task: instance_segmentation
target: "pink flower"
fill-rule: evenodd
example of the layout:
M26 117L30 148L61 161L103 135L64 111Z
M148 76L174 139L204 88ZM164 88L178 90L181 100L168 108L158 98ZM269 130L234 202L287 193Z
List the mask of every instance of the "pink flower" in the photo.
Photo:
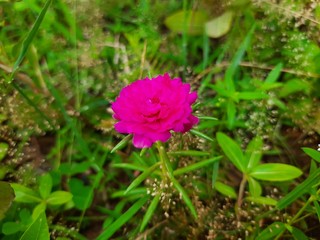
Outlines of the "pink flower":
M171 79L168 73L151 79L147 78L136 81L122 89L116 100L112 105L114 113L113 117L120 122L115 123L115 129L120 133L126 133L133 134L133 143L135 147L142 148L151 147L154 142L159 141L166 142L171 136L170 130L183 133L189 131L194 125L198 123L198 118L192 115L192 110L191 106L197 98L197 92L190 92L190 85L182 82L180 78Z

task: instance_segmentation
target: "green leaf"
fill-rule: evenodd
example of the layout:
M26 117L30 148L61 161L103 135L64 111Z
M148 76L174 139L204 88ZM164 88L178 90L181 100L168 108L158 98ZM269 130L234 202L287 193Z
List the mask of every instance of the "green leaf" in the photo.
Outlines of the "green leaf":
M269 74L264 82L265 83L269 84L274 83L276 82L279 77L281 73L282 67L283 69L283 65L284 64L280 63L278 64L277 64L274 68Z
M28 203L32 203L41 202L42 200L39 195L39 194L34 191L31 189L19 184L13 183L11 183L11 187L14 189L15 195L16 196L15 199L16 202Z
M2 226L2 233L5 235L11 235L16 233L22 230L23 230L24 227L23 224L16 222L5 222Z
M274 222L265 229L257 236L256 240L273 240L275 236L276 236L285 230L285 224L281 222Z
M140 199L136 202L123 214L119 217L118 216L117 220L110 225L105 229L103 231L96 239L97 240L106 240L110 238L117 230L121 228L122 224L123 225L133 217L142 207L147 201L149 198L149 196L145 197Z
M306 82L301 79L293 79L283 84L283 86L279 93L279 97L284 98L291 94L299 92L303 92L307 93L310 92L311 88L312 88L310 84L311 83Z
M197 218L197 213L195 207L193 205L191 200L188 195L184 189L175 178L170 178L171 182L172 182L174 187L177 189L185 203L189 209L191 213L194 217L196 220Z
M39 178L39 190L40 196L44 199L45 199L50 195L52 188L52 178L50 174L48 173L47 173L43 175Z
M51 193L47 199L46 201L48 205L61 205L66 203L70 201L72 198L73 197L71 193L64 191L56 191L52 193Z
M232 11L227 11L220 16L213 19L209 21L205 24L205 31L208 36L213 38L217 38L221 37L227 33L230 30L232 22L233 16L234 15Z
M238 99L243 100L250 100L261 99L265 99L269 97L269 95L263 92L239 92L238 95Z
M288 206L289 205L304 194L309 191L312 187L320 182L320 168L317 168L312 174L308 176L308 178L301 183L289 193L278 202L277 207L281 210Z
M311 148L303 147L305 148L302 148L304 152L308 155L313 159L320 163L320 152Z
M237 198L237 194L235 190L231 187L221 182L217 181L215 183L215 189L222 194L228 197L235 199Z
M315 207L316 212L318 217L319 223L320 221L320 206L317 200L313 201L313 203Z
M192 171L203 167L213 163L220 160L223 157L219 156L217 157L216 157L201 161L182 168L176 169L173 174L176 176Z
M127 193L135 188L140 185L140 183L144 181L149 175L159 167L160 163L158 163L160 162L156 163L152 166L146 170L141 174L130 184L126 190L126 194Z
M302 174L302 171L296 167L290 165L277 163L269 163L265 164L262 164L257 166L253 168L252 169L249 174L250 176L255 178L256 179L270 181L286 181L291 180L298 177Z
M277 201L271 198L259 196L253 196L251 197L247 197L245 198L247 201L256 203L266 205L275 206L277 203Z
M26 38L24 40L22 44L22 48L21 49L18 57L14 64L12 72L10 77L10 81L12 81L15 73L18 69L26 54L28 49L32 42L43 20L50 5L52 1L53 0L47 0L44 6L36 20L31 30L28 34Z
M205 134L194 129L191 129L190 132L195 135L206 140L213 142L214 140L210 137Z
M84 186L83 182L80 180L75 178L71 178L69 182L70 193L71 192L73 196L73 198L72 199L74 203L76 208L83 211L84 210L88 208L91 204L93 199L93 197L90 186Z
M114 153L115 151L123 149L128 143L131 139L132 138L132 134L127 135L125 138L124 138L112 149L110 153Z
M42 212L45 212L46 208L47 207L46 202L42 201L44 202L39 203L33 210L32 215L32 219L35 219L33 220L37 219Z
M251 177L248 177L249 188L249 192L252 197L257 197L261 196L262 190L260 183Z
M0 207L0 220L3 219L5 213L10 207L15 197L14 191L10 184L6 182L0 181L0 196L1 200Z
M38 217L28 228L23 234L20 239L21 240L48 240L50 239L48 226L46 217L45 212L42 212Z
M204 116L197 116L200 121L203 120L214 121L218 121L218 119L214 117Z
M239 48L235 54L230 65L227 69L225 75L225 81L226 87L229 91L234 92L235 92L234 79L233 81L234 74L243 57L245 52L249 46L251 39L255 29L255 23L250 30L241 44Z
M291 233L295 240L309 240L309 238L299 229L295 227L291 226L287 224L285 225L287 229L290 233Z
M153 199L150 204L143 218L142 222L140 226L140 232L142 232L145 228L148 223L153 215L157 207L160 200L160 194L157 194Z
M6 155L9 148L9 145L8 144L4 142L0 142L0 163L1 161Z
M249 143L246 149L245 154L245 159L247 163L247 169L251 169L253 167L257 166L260 162L262 156L262 152L263 142L261 138L262 137L254 137Z
M220 132L218 132L216 137L219 145L222 149L225 154L234 165L236 167L242 172L246 172L246 168L243 154L241 149L239 145L229 137L226 135Z
M227 117L228 127L229 129L233 129L235 121L236 115L236 108L235 104L233 100L229 99L228 103L227 104Z
M207 16L205 12L199 11L186 11L182 10L175 13L166 18L164 23L170 30L176 33L183 33L185 32L191 35L200 35L204 33L204 27L207 20Z
M182 151L168 152L169 155L176 156L208 156L211 154L208 152L201 151L189 150L185 150L187 151Z

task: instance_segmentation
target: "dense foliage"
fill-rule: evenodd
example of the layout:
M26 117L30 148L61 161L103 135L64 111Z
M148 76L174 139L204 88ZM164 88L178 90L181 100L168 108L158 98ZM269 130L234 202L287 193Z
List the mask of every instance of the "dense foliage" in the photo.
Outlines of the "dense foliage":
M317 239L320 234L320 144L320 41L320 6L317 0L227 0L162 0L85 1L41 0L0 0L0 146L0 238L4 240L91 239ZM169 73L172 78L179 77L199 95L192 109L194 115L201 121L187 133L168 132L176 127L166 127L168 142L156 142L151 148L137 149L132 145L131 136L115 132L112 105L122 88L139 79L150 78ZM193 100L188 102L188 111Z

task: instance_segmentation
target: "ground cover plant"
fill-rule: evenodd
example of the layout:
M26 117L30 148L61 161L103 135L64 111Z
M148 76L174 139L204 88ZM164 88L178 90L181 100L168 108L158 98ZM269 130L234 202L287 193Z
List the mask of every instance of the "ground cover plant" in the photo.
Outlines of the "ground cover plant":
M32 0L15 1L0 0L0 240L92 239L318 239L320 234L320 110L320 50L319 46L320 6L316 0L229 0L188 0L92 1Z

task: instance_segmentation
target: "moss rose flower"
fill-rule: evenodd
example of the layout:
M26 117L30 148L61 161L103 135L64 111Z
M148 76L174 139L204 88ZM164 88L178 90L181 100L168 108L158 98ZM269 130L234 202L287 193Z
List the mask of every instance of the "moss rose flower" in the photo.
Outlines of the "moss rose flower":
M151 79L147 78L136 81L122 89L116 100L112 105L114 113L113 117L118 121L115 125L115 129L120 133L126 133L133 134L133 143L135 147L142 148L151 147L154 142L159 141L166 142L171 136L170 130L183 133L189 131L194 125L198 123L198 118L192 115L192 110L191 106L197 98L197 92L190 92L190 85L182 82L180 78L171 79L168 74L163 74Z

